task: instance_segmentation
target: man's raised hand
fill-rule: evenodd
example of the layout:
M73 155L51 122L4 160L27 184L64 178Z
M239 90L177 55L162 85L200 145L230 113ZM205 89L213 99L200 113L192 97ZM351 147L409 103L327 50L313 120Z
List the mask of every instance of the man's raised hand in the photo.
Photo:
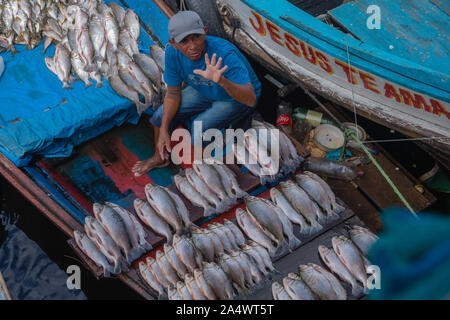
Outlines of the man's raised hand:
M220 69L222 63L222 59L221 57L216 61L216 54L213 54L211 61L210 60L208 54L206 53L205 55L206 69L204 70L197 69L193 71L194 73L203 77L208 80L218 83L221 79L223 73L228 69L227 65Z

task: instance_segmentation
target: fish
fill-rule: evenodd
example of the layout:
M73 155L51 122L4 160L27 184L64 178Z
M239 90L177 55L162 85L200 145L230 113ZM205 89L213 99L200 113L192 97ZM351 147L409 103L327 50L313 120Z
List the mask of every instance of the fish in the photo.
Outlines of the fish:
M70 54L64 46L60 44L58 44L55 49L55 55L53 60L54 64L55 71L58 78L63 84L63 89L73 89L69 84L70 75L71 71L71 63Z
M332 238L332 244L334 251L341 261L347 268L354 277L356 279L366 288L367 282L367 275L364 261L358 249L351 240L344 236L336 236Z
M163 246L164 250L164 254L166 255L167 260L172 267L177 273L180 279L183 279L185 274L188 272L186 267L184 263L181 261L176 252L172 246L166 243Z
M184 282L180 281L178 281L176 285L176 286L178 293L182 300L193 300L193 298L190 293Z
M240 246L246 243L246 241L245 237L239 228L239 227L234 224L234 223L227 219L223 219L223 224L233 235L237 245Z
M176 286L177 281L181 280L178 278L177 273L172 267L168 261L166 256L162 251L158 251L156 254L156 261L162 273L167 280L174 286Z
M169 300L183 300L179 293L177 289L171 285L168 289L168 296Z
M304 217L300 214L297 211L286 198L277 188L273 187L270 192L271 199L276 206L281 209L284 214L288 217L290 221L300 226L300 234L310 234L310 228Z
M244 141L245 147L250 155L257 160L262 170L262 174L270 177L270 180L275 181L279 176L279 159L275 154L271 154L264 143L259 143L259 139L257 131L252 128L245 132L244 137Z
M135 62L141 69L150 80L154 86L156 92L161 92L162 88L162 76L160 71L155 61L148 55L139 53L135 53L132 57Z
M107 79L111 87L118 95L126 98L133 102L139 110L143 110L148 107L139 100L139 97L137 92L132 89L129 88L123 81L118 74L109 75Z
M203 229L203 234L207 236L210 239L214 246L214 254L217 258L222 252L223 254L225 251L223 243L219 236L210 230L206 228Z
M272 285L272 293L274 300L292 300L292 299L283 286L278 282L274 282Z
M206 281L219 299L223 300L227 300L232 299L234 295L231 283L227 277L225 273L217 264L213 263L203 262L203 268L202 272Z
M219 198L223 202L224 202L228 205L233 203L235 201L229 197L223 185L221 177L217 171L215 170L213 166L206 164L197 164L193 163L193 169L197 174L211 189Z
M243 245L242 246L242 250L247 256L254 264L257 268L259 272L261 272L264 276L268 275L270 271L266 266L263 259L256 249L246 244L245 244Z
M166 292L164 288L156 279L154 275L151 270L146 263L140 261L138 265L139 267L139 271L142 277L149 286L159 294L159 297L162 297L166 295Z
M216 300L218 299L214 291L211 287L206 280L202 270L200 269L195 269L194 272L194 277L197 284L203 295L209 300Z
M352 288L352 295L357 296L361 294L363 290L346 266L341 262L339 258L334 251L330 249L323 245L318 246L319 255L320 257L327 267L334 273L342 280L350 284Z
M356 225L353 228L349 230L350 237L353 242L364 256L367 256L368 253L370 248L373 244L375 242L378 240L378 237L367 229Z
M129 237L126 226L121 216L114 210L110 207L96 203L95 203L93 207L94 214L96 218L102 225L111 237L125 254L126 259L129 264L140 256L142 252L138 248L134 248L132 243Z
M120 249L98 221L92 216L86 216L85 221L84 228L86 233L91 240L94 241L98 248L113 265L113 274L118 274L122 271L129 271L122 256Z
M328 196L331 202L331 205L334 212L338 214L344 211L345 209L346 208L340 205L336 202L336 198L334 193L326 182L316 174L312 172L308 171L304 171L304 174L308 176L318 182L322 187Z
M250 247L254 248L262 258L265 266L272 272L276 272L279 273L275 268L272 263L271 258L268 251L262 246L258 243L253 241L249 241L248 243Z
M151 56L155 61L160 69L163 74L165 70L165 51L161 48L155 45L151 45L149 49L151 54Z
M208 298L203 294L194 277L194 276L189 273L185 275L184 281L187 288L189 292L193 299L194 300L207 300Z
M234 172L227 166L221 163L213 163L212 165L214 169L218 172L221 178L222 183L227 193L229 198L233 199L233 202L236 202L237 199L247 197L248 193L241 189L237 180Z
M301 188L294 182L290 180L280 182L281 190L283 194L292 206L299 213L303 215L309 224L309 229L310 235L316 234L318 232L323 229L323 226L319 224L318 220L326 219L322 212L315 207L312 201L304 190Z
M147 257L146 259L146 263L148 267L151 271L158 283L164 287L167 290L170 284L169 280L168 280L155 259L151 257Z
M292 273L288 273L287 277L283 278L283 285L285 289L287 294L291 297L292 300L317 300L314 294L308 286L304 282L298 274Z
M107 41L111 44L114 51L118 51L119 41L119 27L112 12L107 12L104 17L104 19L106 34Z
M221 231L228 239L232 249L236 250L240 248L239 247L234 236L234 232L230 232L229 228L222 224L215 222L214 225L221 230Z
M72 51L71 54L71 63L73 72L77 75L79 79L85 83L85 87L86 89L92 86L94 84L89 81L90 76L89 73L84 70L84 65L85 65L80 55L74 51Z
M299 174L295 176L296 181L301 188L322 208L326 211L327 215L326 219L319 220L319 222L331 221L339 219L339 215L334 212L331 207L331 200L327 194L327 192L322 188L321 184L307 175L303 174Z
M276 212L275 206L267 200L251 196L245 198L246 207L250 217L251 217L256 224L259 224L264 233L275 242L277 243L277 247L282 245L286 242L283 235L283 226Z
M204 229L198 228L191 228L191 238L195 246L202 254L206 261L211 262L214 260L215 248L213 241L208 235L204 233ZM222 253L223 251L223 245L222 247Z
M168 243L171 243L173 238L172 231L166 221L156 213L154 209L149 205L147 201L139 199L134 200L134 207L137 214L140 219L156 233L165 237Z
M124 20L126 12L126 10L115 2L111 2L107 5L112 9L113 13L113 15L115 18L119 28L123 28Z
M301 241L296 237L295 236L293 232L293 226L287 215L285 215L281 209L276 206L273 206L274 210L282 224L283 232L283 234L287 237L289 246L289 249L292 250L296 249L301 243ZM271 201L265 200L269 203Z
M94 49L95 54L93 60L96 62L101 62L105 60L106 56L106 37L105 32L102 21L100 16L94 14L91 16L91 20L89 24L89 33L92 44Z
M125 27L133 38L134 40L138 40L140 33L140 28L139 19L138 17L133 10L128 9L125 14L123 22Z
M268 237L266 235L254 221L250 216L247 211L240 208L236 209L236 217L238 224L247 236L249 238L260 244L267 249L270 255L273 256L275 253L277 248L273 244L272 240Z
M125 29L123 29L119 31L119 44L127 54L132 58L134 54L138 54L139 53L139 49L137 41L133 38L129 31Z
M78 246L90 259L94 261L97 266L103 268L103 273L104 277L109 277L113 271L113 267L102 253L96 246L92 240L85 234L80 232L76 230L74 233L74 239Z
M229 255L224 253L219 256L218 263L220 267L225 273L232 282L233 280L233 285L240 294L245 287L245 278L244 271L236 259L234 259Z
M249 260L245 253L241 251L236 250L232 250L230 254L230 257L236 261L239 265L243 272L245 282L249 288L253 287L256 284L253 278L255 276L260 279L262 277L258 276L259 273L256 269L256 273L255 275L255 270L252 270L252 268L249 262Z
M302 279L306 284L314 293L318 297L322 300L345 300L346 296L342 295L342 290L345 295L345 291L342 287L337 279L331 274L327 271L321 267L317 265L309 263L310 264L298 266L299 272ZM333 277L336 281L329 282Z
M145 187L145 192L147 200L152 207L158 214L161 217L175 230L176 234L181 234L184 229L183 222L177 211L177 207L174 202L165 188L158 186L154 186L148 183Z
M200 267L203 261L201 254L196 250L196 248L191 240L185 236L174 235L173 242L173 247L177 255L191 273L193 272L195 268Z
M176 206L178 215L179 215L184 225L184 229L189 229L193 224L190 219L189 214L189 213L186 206L179 195L176 194L170 190L166 188L167 192L174 202Z
M263 185L269 181L269 177L266 176L262 168L257 161L257 160L253 155L249 153L245 146L240 146L237 144L233 144L232 147L233 153L235 154L238 164L242 164L254 175L260 178L260 183Z
M210 188L197 174L192 168L187 168L185 171L186 177L190 183L209 203L215 207L215 213L221 213L227 210L229 207L222 203L218 197Z
M143 254L147 250L151 250L152 248L151 244L147 240L147 235L142 225L132 213L120 206L110 202L105 202L105 206L106 205L114 209L122 218L126 226L127 231L132 242L134 247L139 249Z
M208 202L189 182L186 177L179 175L174 175L174 181L177 188L187 199L196 206L204 208L203 215L205 217L207 217L214 213L215 208L211 206Z
M233 248L228 237L226 233L223 229L219 227L215 224L211 224L207 226L207 229L214 233L218 236L221 241L222 244L225 251L230 252Z

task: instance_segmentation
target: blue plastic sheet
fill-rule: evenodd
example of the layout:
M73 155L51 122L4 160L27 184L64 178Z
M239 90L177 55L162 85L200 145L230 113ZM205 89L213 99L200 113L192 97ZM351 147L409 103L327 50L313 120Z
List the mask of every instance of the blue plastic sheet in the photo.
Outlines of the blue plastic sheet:
M54 56L53 44L43 55L43 43L32 51L25 50L25 46L15 46L20 53L13 56L8 52L1 55L5 62L5 71L0 80L0 151L18 166L26 166L34 156L57 157L69 157L74 147L126 122L137 123L139 118L135 105L128 100L119 96L114 92L105 79L103 88L90 87L86 89L84 83L78 81L72 85L74 89L68 90L62 89L62 84L58 79L46 66L44 60L45 56ZM163 43L167 43L167 19L152 2L127 0L127 3L153 31ZM149 54L149 46L154 43L141 27L141 34L139 41L141 52Z

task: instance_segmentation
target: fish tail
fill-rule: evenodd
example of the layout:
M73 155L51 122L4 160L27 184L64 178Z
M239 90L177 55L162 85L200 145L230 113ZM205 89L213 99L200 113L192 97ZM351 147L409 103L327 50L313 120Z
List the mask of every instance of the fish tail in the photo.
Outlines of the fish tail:
M102 81L98 81L100 82L97 82L96 87L97 88L102 88L104 85Z
M89 87L93 86L93 83L89 81L86 81L85 84L85 89L89 88Z
M72 85L71 87L66 81L64 84L63 82L63 89L73 89Z
M211 207L204 207L203 217L204 215L204 217L208 217L212 215L215 211L215 209Z
M359 285L355 282L351 284L352 286L352 295L355 297L357 297L364 293L365 289L365 288Z
M323 226L318 223L319 222L315 222L310 226L309 231L310 235L316 234L317 233L323 229Z
M302 242L298 238L293 235L292 235L290 239L289 240L289 248L293 250L297 248Z
M336 202L333 205L333 211L337 214L341 213L341 212L345 211L345 207L344 207L340 205Z
M106 278L110 277L110 270L107 266L103 265L102 264L103 269L104 273L103 271L103 276Z

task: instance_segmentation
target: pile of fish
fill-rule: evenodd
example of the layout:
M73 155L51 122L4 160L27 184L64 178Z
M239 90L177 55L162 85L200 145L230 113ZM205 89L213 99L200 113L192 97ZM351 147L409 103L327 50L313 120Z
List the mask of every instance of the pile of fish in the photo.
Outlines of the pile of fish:
M14 43L26 43L28 48L32 49L41 42L42 36L46 37L44 43L44 52L52 42L56 45L54 57L45 57L45 63L49 70L54 73L63 84L63 89L71 89L71 83L81 79L85 84L86 88L93 85L90 79L95 80L97 89L103 86L103 78L107 79L114 91L121 96L126 98L135 103L139 114L151 105L159 106L165 90L165 86L161 76L164 71L164 50L156 46L150 46L151 56L139 53L138 41L140 30L139 17L130 9L126 10L113 1L107 5L102 0L67 0L63 1L1 0L0 5L1 10L0 31L0 47L15 52ZM143 96L144 102L139 97Z
M180 235L188 233L191 226L193 225L189 217L189 213L184 203L180 197L165 187L148 184L145 187L146 201L137 198L134 202L134 208L139 218L156 233L166 238L168 243L172 243L173 239L173 233Z
M234 172L225 165L221 163L215 163L211 164L194 164L192 168L185 169L185 175L175 175L174 180L178 190L189 200L195 205L204 209L203 216L207 217L213 214L217 214L227 211L231 205L235 204L239 198L245 197L247 193L241 189L238 183Z
M15 48L14 44L25 44L28 49L32 49L39 45L42 39L42 33L44 30L47 17L57 12L53 9L57 8L58 1L26 0L0 0L0 53L6 51L11 51L13 55L17 52ZM58 19L57 13L55 18ZM63 3L67 1L59 1Z
M294 173L300 164L304 159L298 155L295 147L289 138L286 134L269 123L253 120L251 128L244 133L244 141L233 145L233 151L239 164L243 164L249 171L260 178L261 184L271 183L276 181L281 177L291 173Z
M89 215L85 219L85 234L74 230L74 237L77 244L81 250L99 266L103 268L104 276L107 277L111 274L119 274L123 271L127 272L130 264L148 250L152 249L152 246L147 242L145 230L136 217L125 209L112 203L107 203L104 205L96 203L93 207L95 218Z
M272 292L274 299L281 300L347 300L347 292L337 278L332 274L333 273L351 286L351 296L358 297L363 294L367 293L367 268L370 264L366 257L368 248L379 238L367 229L360 226L354 226L349 231L351 240L344 235L332 237L332 249L320 244L318 248L319 256L331 273L320 266L312 263L299 266L299 275L290 272L283 280L281 284L275 281L272 286Z
M158 293L160 298L167 297L171 300L227 300L237 296L249 293L251 289L263 281L265 277L275 270L273 266L268 253L263 247L252 241L246 242L245 238L236 225L230 221L225 219L223 224L215 223L205 228L192 227L192 237L174 235L172 245L165 243L163 251L158 251L155 258L147 257L145 261L139 261L139 267L140 273L146 283Z
M296 182L289 180L280 183L280 190L273 188L269 191L272 200L277 206L288 218L291 222L300 226L300 233L306 235L313 235L323 229L323 224L339 219L339 214L346 209L338 204L337 204L335 195L327 183L314 173L306 171L302 174L295 175Z

